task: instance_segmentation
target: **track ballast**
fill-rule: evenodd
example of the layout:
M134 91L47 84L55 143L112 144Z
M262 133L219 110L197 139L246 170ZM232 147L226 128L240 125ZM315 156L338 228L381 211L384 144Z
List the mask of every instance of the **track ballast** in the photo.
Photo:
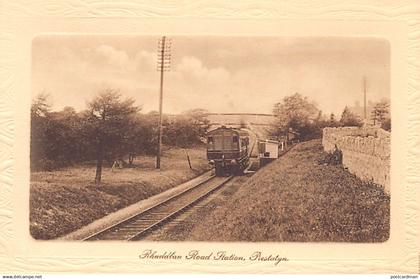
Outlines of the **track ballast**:
M208 179L164 201L159 203L144 211L104 230L88 237L82 240L90 241L95 240L139 240L157 228L165 223L170 222L171 219L186 209L192 206L229 181L234 176L224 177L219 177L213 176Z

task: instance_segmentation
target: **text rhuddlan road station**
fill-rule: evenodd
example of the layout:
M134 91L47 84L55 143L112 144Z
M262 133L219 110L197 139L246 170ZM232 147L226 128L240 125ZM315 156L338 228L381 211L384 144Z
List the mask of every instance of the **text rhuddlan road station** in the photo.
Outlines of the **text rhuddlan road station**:
M278 255L269 254L265 255L260 251L254 251L251 255L247 256L243 256L237 255L233 253L229 253L226 251L220 251L214 252L202 253L198 250L190 250L187 254L183 255L179 255L174 251L159 253L153 250L144 250L139 256L140 259L165 260L183 260L181 259L190 260L215 261L242 261L265 262L274 262L275 265L277 265L281 262L289 261L289 259L285 257Z

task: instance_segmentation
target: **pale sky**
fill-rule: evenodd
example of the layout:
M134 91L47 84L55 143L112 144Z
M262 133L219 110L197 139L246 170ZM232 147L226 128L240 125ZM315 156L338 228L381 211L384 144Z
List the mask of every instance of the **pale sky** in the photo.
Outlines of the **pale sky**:
M286 96L298 92L316 102L321 110L327 114L332 112L339 115L346 104L352 106L357 100L363 105L363 76L366 76L368 100L375 101L390 97L390 50L387 41L377 38L312 37L196 37L172 36L172 71L165 72L163 113L179 113L192 108L202 108L214 112L232 112L271 113L274 104L280 101ZM32 97L44 91L51 96L53 110L60 110L66 106L72 106L78 111L86 108L86 104L102 88L108 87L119 89L123 96L131 97L143 108L143 112L158 110L159 82L160 75L156 68L157 57L156 53L158 37L130 36L106 36L80 35L74 36L52 35L36 37L33 42L32 86Z

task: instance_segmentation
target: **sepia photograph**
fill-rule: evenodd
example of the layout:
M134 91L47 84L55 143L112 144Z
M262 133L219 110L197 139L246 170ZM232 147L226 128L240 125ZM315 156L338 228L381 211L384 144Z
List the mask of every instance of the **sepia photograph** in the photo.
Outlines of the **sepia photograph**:
M75 241L159 241L236 242L383 243L390 238L391 124L390 43L382 37L310 36L248 36L114 35L83 34L77 35L52 34L36 36L32 41L31 60L30 162L29 231L34 240Z

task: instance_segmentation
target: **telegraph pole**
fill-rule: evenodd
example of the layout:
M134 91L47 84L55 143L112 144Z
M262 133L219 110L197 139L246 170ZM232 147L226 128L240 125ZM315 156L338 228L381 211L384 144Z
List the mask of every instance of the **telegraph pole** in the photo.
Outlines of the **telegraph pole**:
M171 41L167 40L164 35L158 42L158 51L157 66L157 70L160 71L160 83L159 106L159 110L158 133L158 148L156 162L156 169L160 169L161 162L162 144L162 120L163 116L162 115L163 93L163 89L164 71L170 71L170 65L171 55L170 53Z
M364 95L364 118L366 124L367 122L367 114L366 99L366 76L364 76L363 79Z

